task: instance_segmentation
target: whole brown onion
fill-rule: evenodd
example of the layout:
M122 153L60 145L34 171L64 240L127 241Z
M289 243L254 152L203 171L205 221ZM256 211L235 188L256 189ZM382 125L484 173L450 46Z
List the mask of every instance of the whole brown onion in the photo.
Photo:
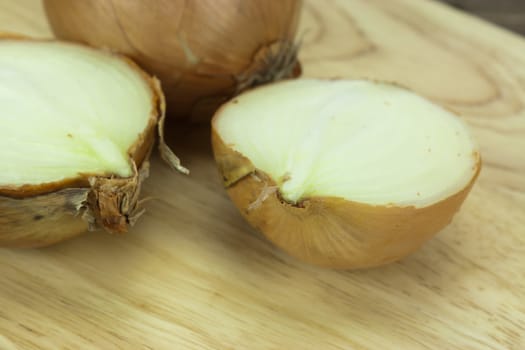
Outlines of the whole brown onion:
M91 45L119 51L131 57L145 69L160 78L167 98L169 117L194 121L208 120L217 107L233 95L249 87L297 75L301 72L297 60L297 47L294 42L302 0L203 0L195 1L173 0L116 0L112 1L102 0L81 1L59 0L44 0L45 9L54 33L62 39L86 42Z

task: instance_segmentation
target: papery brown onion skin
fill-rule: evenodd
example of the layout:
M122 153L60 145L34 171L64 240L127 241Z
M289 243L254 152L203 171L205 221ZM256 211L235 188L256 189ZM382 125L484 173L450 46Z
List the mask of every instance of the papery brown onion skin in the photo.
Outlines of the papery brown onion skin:
M138 199L143 181L148 174L149 164L148 160L154 145L159 126L163 119L165 105L163 94L158 81L141 70L134 62L123 56L110 54L114 57L127 63L132 70L140 75L150 88L151 94L151 109L146 127L137 137L136 141L128 150L130 161L136 166L133 177L121 178L112 175L88 174L80 174L76 177L49 183L19 185L0 184L0 247L40 247L54 244L95 229L101 228L111 233L125 233L140 214ZM0 40L13 40L46 42L46 40L34 39L20 35L0 33Z
M91 45L116 50L130 56L146 70L161 79L167 101L169 117L193 121L208 121L217 107L235 94L246 88L300 74L300 67L297 61L295 40L302 0L202 0L196 1L174 0L116 0L112 1L100 0L81 1L61 0L44 0L45 9L52 28L56 36L62 39L85 42Z

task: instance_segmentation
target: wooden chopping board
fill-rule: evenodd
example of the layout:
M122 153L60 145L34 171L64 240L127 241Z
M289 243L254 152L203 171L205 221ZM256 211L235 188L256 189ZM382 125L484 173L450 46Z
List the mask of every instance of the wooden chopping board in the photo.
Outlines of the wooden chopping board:
M305 6L301 32L305 36L301 56L306 76L368 77L399 82L464 115L481 146L484 165L479 181L452 224L411 257L388 266L359 272L337 272L305 265L283 254L250 229L227 198L212 160L206 128L179 131L172 145L192 172L192 176L174 175L156 158L144 195L156 197L147 206L148 212L130 234L119 238L98 231L50 248L35 250L0 249L0 349L525 349L525 39L436 3L422 0L349 0L331 1L309 0ZM0 0L0 30L24 33L40 37L51 37L39 0Z

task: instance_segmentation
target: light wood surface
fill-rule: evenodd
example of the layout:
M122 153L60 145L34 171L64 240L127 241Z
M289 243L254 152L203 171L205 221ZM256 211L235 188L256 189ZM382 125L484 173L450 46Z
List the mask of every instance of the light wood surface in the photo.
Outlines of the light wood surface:
M302 264L283 254L250 229L227 198L212 161L206 128L178 131L173 146L192 172L191 176L174 175L156 158L153 163L152 175L145 192L156 199L148 202L148 213L128 236L117 237L98 232L43 250L0 250L0 349L514 349L525 349L525 41L520 37L434 2L419 0L352 0L330 1L310 0L305 8L302 26L304 45L301 56L307 76L366 77L397 81L464 115L480 144L485 165L478 182L453 223L412 257L386 267L356 272L331 271ZM0 0L0 29L46 37L51 35L38 0Z

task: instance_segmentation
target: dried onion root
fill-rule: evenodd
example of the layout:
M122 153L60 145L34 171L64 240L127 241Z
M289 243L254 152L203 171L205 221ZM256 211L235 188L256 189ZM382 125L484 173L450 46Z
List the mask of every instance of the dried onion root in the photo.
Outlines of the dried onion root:
M242 94L222 107L212 119L212 142L217 163L229 195L244 217L278 246L293 256L310 263L335 268L361 268L385 264L402 258L414 251L450 222L469 192L480 170L481 160L476 146L463 121L450 112L405 89L393 85L366 81L324 80L295 80L261 87Z
M49 245L97 228L103 228L112 233L125 233L141 214L139 195L142 183L148 174L148 160L158 129L162 127L164 103L159 83L126 58L78 45L52 41L40 41L4 35L0 40L0 106L2 116L0 120L0 162L3 166L0 176L0 246L32 247ZM174 167L184 171L173 154Z

